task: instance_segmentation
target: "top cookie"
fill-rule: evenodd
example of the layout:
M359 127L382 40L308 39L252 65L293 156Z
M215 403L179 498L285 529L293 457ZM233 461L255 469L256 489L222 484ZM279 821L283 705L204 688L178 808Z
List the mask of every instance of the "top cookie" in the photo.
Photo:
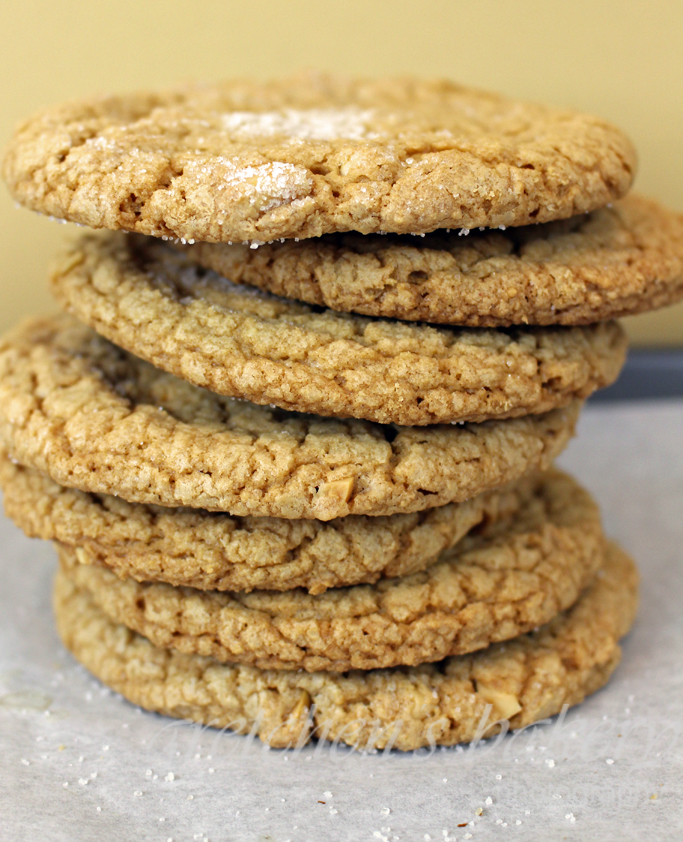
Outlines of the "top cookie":
M44 111L19 127L4 161L3 174L16 200L35 210L93 227L129 230L155 236L217 242L313 237L339 231L425 233L436 229L514 226L559 219L598 208L625 194L633 178L636 156L628 139L617 129L594 117L508 99L446 82L398 78L372 81L313 74L269 82L232 81L214 85L180 87L160 93L91 99Z

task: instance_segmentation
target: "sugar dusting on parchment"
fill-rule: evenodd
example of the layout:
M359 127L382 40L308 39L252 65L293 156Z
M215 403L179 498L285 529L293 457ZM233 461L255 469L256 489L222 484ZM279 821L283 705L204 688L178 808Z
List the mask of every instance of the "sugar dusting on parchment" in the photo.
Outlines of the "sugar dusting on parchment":
M238 137L252 137L283 136L298 140L325 140L344 139L357 140L369 136L368 124L372 119L374 112L353 107L334 109L285 109L281 111L259 112L232 112L223 116L222 121L223 128L232 135Z

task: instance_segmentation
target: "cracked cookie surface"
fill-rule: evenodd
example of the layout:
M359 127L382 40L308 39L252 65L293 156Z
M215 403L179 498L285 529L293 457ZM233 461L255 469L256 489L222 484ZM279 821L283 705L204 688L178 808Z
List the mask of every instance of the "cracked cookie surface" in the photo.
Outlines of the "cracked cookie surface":
M200 508L237 514L328 520L352 514L384 515L421 510L474 497L534 470L548 467L570 439L581 405L579 401L542 415L473 424L405 427L297 414L216 395L159 370L115 346L67 315L27 322L0 340L0 435L11 457L48 475L60 484L90 492L118 495L131 502Z
M375 584L333 589L315 597L298 589L284 592L218 593L117 578L113 573L92 563L87 551L62 546L59 553L63 572L80 588L88 590L105 614L148 638L154 645L262 668L344 672L351 669L373 669L430 662L480 649L537 628L574 603L604 560L604 544L598 508L587 493L567 475L554 471L539 479L525 508L467 538L428 569L402 578L385 579Z
M444 81L422 81L405 78L366 80L306 73L297 77L264 83L244 81L182 87L158 93L93 98L42 112L20 126L7 150L2 172L15 199L34 210L86 225L213 242L307 238L338 231L422 233L441 228L499 227L560 219L600 207L626 193L634 176L635 152L622 132L596 117L511 100Z
M314 738L348 744L360 749L392 747L406 751L424 746L451 745L497 734L504 726L515 730L560 712L564 705L576 705L607 682L620 658L619 640L631 626L637 605L638 579L634 564L618 546L609 543L604 567L574 606L537 631L470 655L450 657L438 664L345 673L307 673L220 664L215 659L155 647L144 637L108 619L88 595L59 573L55 585L54 604L58 629L65 646L99 679L137 705L153 711L243 733L253 732L272 747L294 747Z
M421 425L484 420L542 413L588 395L615 380L626 357L626 335L616 322L579 327L511 328L505 330L439 327L403 323L329 311L260 292L252 287L236 286L211 270L204 270L158 240L111 233L82 236L57 262L52 273L53 292L63 306L112 342L176 376L212 391L284 409L345 418L360 418L384 424Z
M58 485L44 474L11 461L0 447L0 484L5 512L27 535L85 549L88 558L124 577L209 590L250 591L254 589L285 590L303 588L316 595L329 588L374 582L381 578L408 575L433 565L443 551L455 546L472 528L512 516L526 504L538 480L532 475L469 500L416 513L373 517L353 515L328 522L261 517L239 517L196 509L175 508L129 503L112 495L88 493Z
M422 238L349 234L327 236L313 240L275 242L254 249L244 245L198 243L181 247L191 259L237 283L246 283L278 295L341 311L383 317L478 327L502 327L514 324L548 325L553 324L578 325L627 316L668 305L683 297L683 217L652 201L632 194L612 206L561 222L499 230L471 231L467 237L441 231Z

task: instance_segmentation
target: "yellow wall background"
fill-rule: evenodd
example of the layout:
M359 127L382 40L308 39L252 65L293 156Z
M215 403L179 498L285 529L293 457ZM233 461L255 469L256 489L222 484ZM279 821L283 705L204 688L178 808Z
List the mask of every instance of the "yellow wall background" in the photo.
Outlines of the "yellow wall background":
M447 77L514 96L597 113L623 128L633 139L641 156L636 188L683 212L683 2L679 0L454 0L254 0L245 1L113 0L25 0L4 5L0 65L0 145L5 145L16 122L40 108L79 96L166 86L183 80L247 75L262 78L310 67L359 74L409 73ZM52 309L44 278L50 257L72 226L60 226L15 206L6 191L0 189L0 331L22 316ZM683 303L667 310L626 320L633 340L644 345L683 344Z

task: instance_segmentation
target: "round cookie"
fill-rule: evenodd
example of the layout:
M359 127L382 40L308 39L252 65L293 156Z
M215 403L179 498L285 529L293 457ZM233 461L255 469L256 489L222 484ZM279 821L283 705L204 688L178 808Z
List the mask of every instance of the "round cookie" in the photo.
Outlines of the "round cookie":
M182 87L158 93L96 98L52 108L23 123L11 141L2 170L13 196L28 208L96 228L122 229L145 234L216 242L316 237L338 231L422 233L437 229L509 226L554 220L598 208L626 193L634 176L634 148L621 132L598 118L516 101L442 81L422 81L406 78L369 80L311 74L271 82L241 81Z
M242 733L251 732L273 747L294 747L314 738L348 744L360 749L391 747L404 750L460 743L494 735L503 728L518 729L558 713L566 705L575 705L606 683L621 657L618 641L630 628L637 607L638 576L632 561L616 545L609 545L603 570L575 605L537 631L467 656L451 657L438 664L343 674L325 672L309 673L224 665L212 659L154 647L147 639L108 619L86 591L79 590L61 574L56 577L54 603L58 629L66 648L101 681L146 709Z
M554 472L541 479L526 508L513 517L484 530L482 535L467 537L429 569L404 578L385 579L375 584L333 589L315 597L298 589L284 592L220 593L121 579L102 567L79 563L78 549L60 547L62 571L80 588L87 589L106 615L143 635L158 646L268 669L345 672L351 669L375 669L437 661L449 656L467 653L515 637L543 624L574 603L604 560L604 545L598 509L588 494L566 475Z
M547 468L571 437L581 402L543 415L474 424L409 428L294 414L213 394L159 370L120 349L67 315L27 322L0 340L0 438L13 458L44 473L62 485L90 492L118 495L130 502L199 508L236 514L329 520L351 514L383 515L415 511L464 500L518 478L531 470Z
M160 368L214 392L296 411L406 425L421 425L484 420L545 412L611 383L617 377L626 356L626 335L616 322L582 327L512 328L505 331L446 328L387 321L323 310L235 285L215 273L200 268L166 245L153 239L108 233L83 236L59 261L52 274L53 291L62 305L111 341Z
M683 296L683 216L642 197L630 195L615 204L566 221L501 230L474 230L465 238L457 232L437 232L421 238L351 234L327 236L302 242L284 241L265 244L256 249L240 244L198 243L186 246L178 245L191 259L237 283L249 284L269 292L337 310L374 316L476 327L502 327L514 324L551 325L579 325L631 315L674 303Z
M433 565L443 551L455 546L473 527L511 517L526 505L538 481L533 475L460 503L454 503L416 513L373 517L352 515L328 522L261 517L238 517L196 509L164 507L130 503L108 494L95 495L60 486L39 472L12 462L0 448L0 484L5 512L26 534L76 547L80 561L91 560L114 571L118 576L209 590L250 591L254 589L284 590L303 588L316 595L328 588L374 582L381 578L408 575Z

